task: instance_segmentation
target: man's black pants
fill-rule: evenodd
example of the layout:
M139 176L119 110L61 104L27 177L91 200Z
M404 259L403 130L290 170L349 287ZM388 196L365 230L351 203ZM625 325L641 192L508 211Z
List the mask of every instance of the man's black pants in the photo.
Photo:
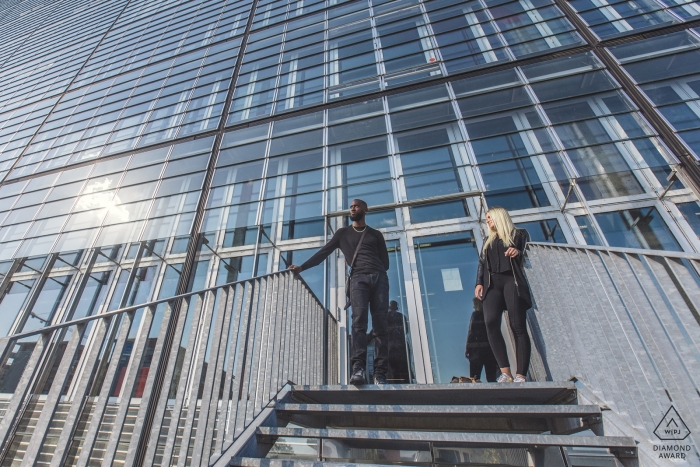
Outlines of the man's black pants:
M371 312L373 329L375 337L375 348L374 371L375 375L382 375L386 376L388 368L388 351L387 320L389 296L389 281L386 273L379 274L353 274L350 283L350 300L352 308L352 351L351 364L354 371L357 367L365 368L367 356L367 339L368 311Z

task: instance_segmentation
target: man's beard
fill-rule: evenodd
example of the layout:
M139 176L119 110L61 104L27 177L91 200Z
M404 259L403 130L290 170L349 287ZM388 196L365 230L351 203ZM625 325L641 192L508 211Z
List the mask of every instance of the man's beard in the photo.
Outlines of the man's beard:
M350 216L349 216L351 221L355 222L364 220L365 216L365 213L358 213L354 215L350 214Z

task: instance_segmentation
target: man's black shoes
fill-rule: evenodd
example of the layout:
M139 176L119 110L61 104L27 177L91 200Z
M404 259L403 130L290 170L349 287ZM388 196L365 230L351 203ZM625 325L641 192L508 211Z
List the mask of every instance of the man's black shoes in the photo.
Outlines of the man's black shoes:
M353 373L350 379L350 384L357 386L366 384L365 373L365 372L363 368L356 368L353 372Z
M381 374L375 374L374 377L374 384L376 385L380 385L387 384L387 381L385 376Z

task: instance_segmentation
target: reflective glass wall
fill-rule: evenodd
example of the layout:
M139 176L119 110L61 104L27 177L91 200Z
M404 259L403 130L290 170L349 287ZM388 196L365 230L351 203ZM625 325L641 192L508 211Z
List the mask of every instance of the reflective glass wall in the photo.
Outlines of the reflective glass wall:
M390 250L391 300L395 301L390 361L394 382L446 382L469 371L464 349L471 313L476 260L485 233L484 213L491 206L504 206L535 241L700 252L700 207L695 189L699 182L687 167L700 158L700 31L682 25L697 18L698 2L595 2L535 0L324 0L315 2L253 1L100 2L63 0L30 5L10 1L0 7L0 322L1 337L301 264L347 221L349 201L361 197L372 207L367 223L383 232ZM319 298L344 324L344 258L338 253L302 275ZM1 392L8 395L16 382L5 363L36 345L30 341L2 355Z

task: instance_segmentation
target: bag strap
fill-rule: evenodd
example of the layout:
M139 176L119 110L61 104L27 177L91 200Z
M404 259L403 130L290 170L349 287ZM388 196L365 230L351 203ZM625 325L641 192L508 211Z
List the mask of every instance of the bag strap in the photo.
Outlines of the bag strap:
M350 295L349 297L350 291L350 277L353 271L353 267L359 251L368 228L368 226L366 226L364 231L363 231L354 253L352 260L350 264L350 272L346 279L346 293L347 297L346 304L344 309L347 310L351 306Z
M353 256L352 261L350 264L350 274L352 274L352 270L359 251L366 233L369 227L370 226L366 226L364 231L363 231Z

